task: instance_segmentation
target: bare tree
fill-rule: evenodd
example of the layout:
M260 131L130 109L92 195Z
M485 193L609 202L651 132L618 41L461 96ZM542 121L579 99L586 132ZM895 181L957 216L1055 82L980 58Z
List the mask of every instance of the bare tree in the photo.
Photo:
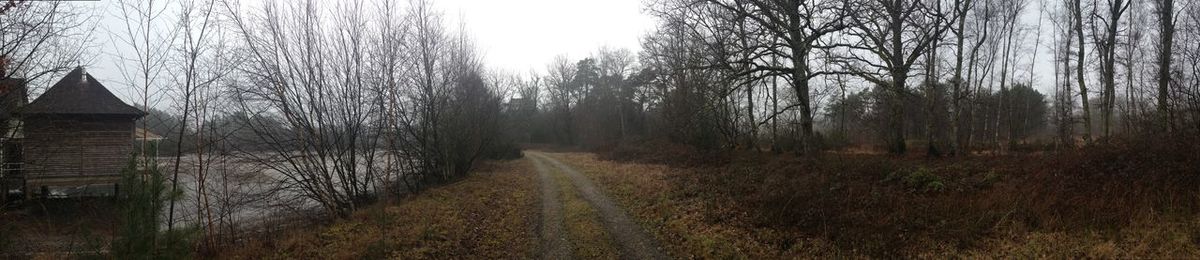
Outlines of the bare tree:
M1146 9L1144 5L1140 5L1135 2L1130 3L1129 17L1126 28L1128 35L1128 41L1124 44L1124 60L1120 61L1125 67L1125 103L1121 106L1123 129L1127 135L1139 134L1142 130L1149 130L1138 126L1144 123L1154 124L1155 120L1145 121L1137 119L1146 111L1143 101L1143 92L1140 87L1142 78L1139 74L1144 67L1143 63L1149 59L1142 58L1147 55L1142 47L1146 34L1142 29L1148 27L1148 21L1145 16Z
M125 19L122 30L110 32L112 38L117 39L133 53L117 53L118 61L116 65L120 69L127 84L136 89L141 99L140 103L147 108L154 106L164 98L162 82L166 80L167 63L170 47L176 39L176 27L161 26L168 6L155 1L119 1L119 16ZM138 168L147 171L160 166L150 164L154 162L150 145L144 137L137 145ZM166 225L169 233L174 228L175 218L175 199L170 199ZM171 180L171 194L174 194L178 186L178 174L174 174ZM142 119L140 128L148 128L147 121Z
M1176 31L1175 27L1176 23L1175 13L1174 0L1156 0L1154 2L1159 38L1158 44L1156 81L1157 85L1157 108L1159 119L1162 128L1168 131L1173 131L1173 122L1169 90L1172 78L1172 69L1174 38Z
M813 122L810 79L833 73L819 70L809 62L814 50L829 47L821 42L827 35L840 31L849 25L842 19L848 14L847 1L802 1L780 0L751 0L742 2L719 0L704 0L735 14L736 19L753 23L753 28L758 28L762 32L743 32L744 38L754 34L762 34L769 35L771 40L754 43L744 43L742 52L748 54L733 62L748 66L745 74L762 73L769 75L786 75L790 78L793 91L797 94L798 106L800 110L800 145L802 151L810 152L817 148L812 144ZM790 66L782 66L756 59L762 55L782 57L791 62Z
M559 142L566 144L574 144L575 137L574 124L572 114L578 99L578 94L576 89L571 83L575 74L574 70L566 56L557 56L547 69L546 84L549 96L547 100L550 102L550 109L555 114L556 134Z
M177 9L172 10L177 17L179 46L172 50L170 65L184 69L170 71L173 81L173 85L178 87L174 92L171 99L174 107L180 111L180 119L175 138L176 155L173 164L172 192L178 191L179 175L182 171L190 174L194 182L195 222L203 229L202 244L203 248L211 249L219 243L214 239L220 216L214 221L212 194L216 189L208 185L214 182L209 175L216 160L209 153L213 145L223 141L225 134L208 124L216 115L224 110L218 108L222 93L217 87L236 66L236 62L227 56L225 42L220 37L217 0L192 0L177 3ZM185 152L195 154L194 163L186 169L181 168ZM169 226L175 222L175 200L169 206ZM185 139L191 141L190 149L185 149Z
M1063 0L1060 14L1055 16L1056 29L1058 32L1056 36L1056 70L1061 69L1061 74L1056 73L1056 90L1054 95L1055 119L1057 127L1058 142L1060 146L1074 146L1073 135L1074 131L1073 108L1074 108L1071 81L1071 52L1075 31L1073 26L1075 17L1067 7L1074 0Z
M0 11L0 57L4 59L3 69L0 73L0 78L5 79L19 77L28 82L37 82L46 75L63 72L88 61L83 56L86 47L90 45L95 29L93 21L95 16L70 3L58 1L7 1Z
M1012 122L1001 122L1012 118L1007 112L1013 109L1006 109L1007 96L1009 87L1010 69L1010 63L1014 58L1011 54L1014 39L1018 37L1016 29L1019 23L1019 17L1027 3L1023 0L1001 0L1001 8L1004 43L1001 65L1000 76L1000 92L1001 96L997 99L998 103L996 107L993 126L994 131L992 142L995 146L997 150L1003 150L1000 142L1000 138L1003 132L1001 125L1003 123L1007 126L1013 125ZM1010 139L1010 143L1015 142L1010 131L1006 136Z
M903 98L910 95L906 83L915 64L931 47L930 43L941 37L951 24L945 14L923 1L885 0L855 1L856 8L849 17L849 23L852 29L847 33L853 37L853 42L843 45L850 49L842 59L848 71L872 83L887 89L890 115L888 117L889 138L888 151L894 154L903 154L907 151L905 134Z
M728 60L728 50L729 30L719 30L713 23L723 23L729 20L713 18L719 13L725 15L729 13L714 5L691 5L691 0L654 2L649 11L664 21L656 33L649 34L643 39L641 63L649 69L651 108L661 111L662 127L661 135L680 142L707 149L722 146L731 129L726 111L729 104L726 100L733 89L733 84L727 84L731 73Z
M1077 59L1076 68L1076 78L1079 89L1081 102L1084 132L1084 143L1090 142L1093 135L1092 128L1090 102L1088 98L1088 92L1085 81L1084 66L1086 61L1085 36L1083 26L1083 19L1084 21L1082 0L1073 0L1067 8L1072 11L1077 48L1076 51Z
M964 99L964 80L963 76L964 48L964 41L967 33L965 25L969 11L973 6L974 0L953 0L953 19L956 25L950 32L954 34L955 48L953 75L951 79L951 90L949 103L951 135L948 154L952 155L969 154L965 148L959 145L964 142L961 137L962 121L962 109L961 100Z
M375 47L383 54L375 57L377 64L382 64L378 73L384 76L373 81L379 93L384 93L377 104L382 105L381 111L385 111L379 134L390 135L387 147L389 160L401 163L391 171L400 171L392 181L403 182L409 192L417 191L425 185L448 182L465 176L480 158L498 143L499 127L500 95L493 84L485 81L480 60L474 51L474 47L465 34L454 35L446 29L442 16L429 1L410 1L402 23L408 26L402 31L384 30L386 39L378 41L381 45ZM402 48L392 49L393 44L400 44ZM400 23L381 22L381 26Z
M612 105L616 107L619 131L618 140L623 140L631 134L629 112L633 112L631 107L633 103L633 95L631 85L626 83L632 75L635 64L634 58L631 52L627 49L615 49L606 47L602 47L595 55L598 62L597 63L601 77L602 84L606 85L614 91L615 102Z
M259 140L258 144L268 152L253 151L240 153L247 159L266 166L304 196L318 202L327 213L344 216L373 198L375 189L373 171L363 166L376 159L359 154L361 147L372 138L368 121L379 110L368 101L369 85L363 80L366 76L365 55L367 48L364 9L361 2L349 2L336 5L337 16L326 17L313 1L306 1L302 5L287 7L274 3L264 5L259 13L259 19L249 20L229 6L248 60L243 69L247 78L234 89L240 110L247 114L243 122ZM329 27L324 22L327 17L335 24Z
M1101 95L1101 109L1103 124L1103 133L1106 137L1111 135L1112 118L1116 101L1116 48L1118 47L1117 36L1121 18L1128 9L1132 1L1127 2L1123 0L1106 0L1104 5L1106 13L1102 15L1098 13L1093 14L1091 25L1095 39L1095 45L1101 62L1100 71L1103 87Z
M938 71L940 62L938 54L941 42L941 36L938 36L928 42L929 50L925 53L926 59L924 62L924 76L925 82L923 83L925 99L924 102L926 141L926 155L935 157L941 156L943 152L940 143L941 135L938 134L941 122L937 119L942 115L938 111L942 103L942 99L944 91L941 88L940 76ZM935 13L941 14L943 6L941 0L933 2ZM947 31L955 23L952 21L947 21ZM957 19L962 17L952 15L949 19Z

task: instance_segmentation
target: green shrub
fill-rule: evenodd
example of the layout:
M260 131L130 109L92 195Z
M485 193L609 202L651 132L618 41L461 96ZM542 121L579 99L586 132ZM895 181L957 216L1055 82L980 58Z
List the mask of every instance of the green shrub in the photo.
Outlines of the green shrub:
M890 172L884 179L884 182L901 181L904 186L914 191L923 192L938 192L942 191L947 187L942 177L933 173L928 168L920 167L916 169L908 172L904 170L898 170Z
M139 156L133 155L123 172L118 196L120 212L119 229L112 247L113 258L122 259L181 259L188 258L192 252L190 238L193 232L187 229L175 229L168 232L163 231L162 213L166 204L178 197L179 193L171 194L165 178L153 158L149 157L144 163L145 167L139 167Z
M939 176L933 173L926 168L922 167L914 171L905 178L905 182L911 187L917 190L924 191L931 191L935 192L942 191L945 187L943 179Z

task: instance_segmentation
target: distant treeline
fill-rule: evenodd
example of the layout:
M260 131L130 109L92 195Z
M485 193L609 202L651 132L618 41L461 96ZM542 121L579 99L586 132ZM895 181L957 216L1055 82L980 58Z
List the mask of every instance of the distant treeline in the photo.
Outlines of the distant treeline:
M806 153L849 145L875 147L897 154L906 152L914 142L929 155L957 155L979 150L1007 152L1037 144L1044 148L1068 148L1120 136L1187 135L1200 132L1200 73L1194 69L1200 49L1176 40L1200 37L1196 31L1177 29L1200 24L1200 7L1173 5L1174 0L1138 1L1110 0L1093 3L1076 0L1044 2L1039 9L1031 9L1029 0L951 0L947 1L835 0L794 2L762 0L668 0L647 2L647 12L658 18L658 28L643 38L641 53L607 49L575 62L562 58L552 63L545 75L532 75L522 80L521 102L527 141L598 146L660 137L706 149L766 149ZM1037 69L1038 60L1053 60L1054 70ZM1031 87L1037 78L1053 78L1052 85ZM1055 32L1053 37L1043 37L1042 30Z

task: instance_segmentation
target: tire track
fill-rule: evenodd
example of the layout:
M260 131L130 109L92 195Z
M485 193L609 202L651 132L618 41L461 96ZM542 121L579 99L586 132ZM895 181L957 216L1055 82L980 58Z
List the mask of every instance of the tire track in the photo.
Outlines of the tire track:
M576 188L582 198L590 203L599 213L603 223L618 244L619 254L623 259L668 259L655 241L641 229L640 225L631 219L620 206L616 204L589 179L581 173L567 165L551 157L539 152L529 152L528 154L545 161L554 166L564 173ZM538 172L546 173L541 167Z
M541 255L542 259L572 259L573 255L564 224L563 204L559 199L559 188L552 175L551 171L545 166L543 162L535 157L529 157L538 172L540 181L541 191L542 210L540 232L540 241Z

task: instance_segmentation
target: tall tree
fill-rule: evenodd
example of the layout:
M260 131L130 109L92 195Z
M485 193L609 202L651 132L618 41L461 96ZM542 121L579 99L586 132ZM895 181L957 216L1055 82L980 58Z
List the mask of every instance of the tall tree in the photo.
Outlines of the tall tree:
M1135 73L1135 69L1142 69L1139 65L1142 61L1143 55L1141 45L1146 34L1141 28L1146 28L1145 9L1144 5L1139 4L1135 1L1131 1L1129 13L1129 20L1126 27L1128 34L1127 41L1124 45L1125 54L1123 63L1125 70L1125 103L1122 116L1123 128L1125 131L1131 134L1144 129L1139 126L1137 115L1144 111L1143 106L1142 93L1137 87L1140 83L1137 78L1139 73Z
M550 106L549 110L553 111L555 135L559 143L566 144L575 144L575 136L573 114L574 108L578 99L578 92L575 84L572 84L575 73L574 68L565 56L558 56L554 60L548 67L548 74L545 79Z
M1107 136L1111 135L1111 128L1116 98L1116 85L1115 81L1116 69L1116 50L1118 46L1117 37L1120 20L1133 1L1127 2L1123 0L1106 0L1105 5L1106 16L1098 13L1093 16L1092 28L1095 39L1095 44L1100 60L1100 74L1103 87L1101 95L1101 107L1103 134ZM1103 31L1096 33L1097 30Z
M1085 36L1083 26L1083 19L1084 21L1082 0L1073 0L1068 8L1071 10L1077 44L1076 53L1077 59L1076 68L1076 78L1080 93L1083 122L1084 126L1084 142L1090 142L1093 135L1092 130L1090 102L1088 98L1088 89L1086 88L1084 67L1086 61Z
M997 149L1001 150L1000 138L1003 132L1001 125L1011 126L1013 122L1002 122L1011 118L1007 113L1012 109L1007 109L1009 81L1012 73L1010 70L1010 61L1016 59L1011 55L1014 39L1018 37L1016 29L1019 23L1019 17L1026 4L1024 0L1001 0L1002 8L1002 21L1004 40L1004 44L1001 64L1000 77L1000 95L997 101L993 126L994 131L992 140ZM1010 142L1014 142L1011 132L1006 135Z
M886 88L888 109L887 124L889 129L888 152L895 154L902 154L906 152L904 100L910 94L906 84L914 65L932 47L930 43L940 38L950 26L945 14L923 1L905 0L863 0L855 2L853 15L848 16L848 22L851 28L848 32L853 42L843 45L849 49L841 59L849 72L877 85Z
M176 42L179 28L167 26L162 21L167 18L163 15L167 10L167 6L160 1L118 1L119 9L118 15L124 19L123 30L115 31L112 36L129 49L132 53L116 53L120 58L116 64L122 73L128 85L135 88L142 104L148 107L154 106L162 100L163 88L162 83L165 79L172 43ZM143 170L150 171L151 154L149 152L151 148L150 143L143 139L137 143L137 153L141 159L137 162ZM175 210L176 200L170 200L166 222L168 230L173 230L175 222ZM178 185L178 167L172 176L170 194L176 193ZM142 120L139 128L148 129L147 121Z
M942 99L943 93L940 82L938 72L939 59L938 52L941 36L939 35L929 42L929 51L926 52L926 59L924 63L925 71L924 75L925 81L922 85L925 87L924 92L926 97L925 101L925 126L928 156L941 156L942 152L940 148L940 135L937 134L940 128L938 124L939 120L935 119L940 115L937 111ZM942 9L941 0L938 0L933 3L935 9L935 13L942 13ZM948 21L947 26L952 26L953 21ZM956 19L960 17L951 15L951 19Z
M1171 80L1174 38L1176 31L1175 27L1176 23L1175 16L1174 0L1154 0L1159 35L1157 59L1157 70L1156 74L1157 86L1157 109L1160 123L1162 128L1168 131L1173 131L1173 119L1171 115L1169 88Z
M1074 16L1067 6L1075 0L1065 0L1061 2L1063 6L1059 15L1054 16L1057 30L1055 47L1056 63L1056 69L1061 69L1061 74L1056 73L1058 79L1054 96L1055 118L1060 146L1073 146L1073 130L1074 126L1072 85L1071 78L1072 73L1071 66L1071 52L1075 32L1074 27Z
M791 66L782 66L753 59L744 59L736 62L751 65L752 69L747 72L764 71L770 74L778 73L790 76L791 86L795 93L800 111L800 127L799 131L800 151L809 152L816 148L812 142L813 130L813 121L810 82L812 78L830 73L816 70L809 62L813 51L823 47L820 41L827 35L842 30L848 26L842 18L848 15L847 1L823 0L808 1L802 0L748 0L742 1L720 0L702 0L735 13L737 17L753 23L755 28L759 28L776 40L765 41L756 46L745 47L762 49L769 55L780 56L790 60Z
M954 20L956 25L952 31L955 39L955 56L954 73L951 82L952 88L950 96L951 126L951 135L949 149L950 155L968 154L967 148L959 145L965 143L961 136L963 111L962 100L965 99L965 81L963 71L964 67L964 41L967 34L966 29L966 19L969 12L973 7L974 0L954 0L953 14Z
M974 16L972 29L975 33L969 57L968 74L965 80L969 83L964 92L966 98L972 101L967 103L962 109L966 115L963 119L966 129L962 137L964 141L959 144L966 150L973 146L973 141L990 127L985 124L981 125L976 123L976 118L986 118L982 106L984 102L981 98L987 94L983 87L988 86L989 92L992 85L996 58L1000 55L999 51L1002 45L1000 41L1003 24L999 22L1002 8L997 0L984 0L979 8L974 8Z
M210 113L205 113L206 109L197 109L211 104L205 104L213 85L229 72L231 65L220 63L222 58L215 55L216 44L213 40L216 28L215 0L192 0L178 2L178 13L179 41L182 46L173 54L178 55L178 62L184 70L173 73L179 90L174 103L181 107L181 125L177 126L177 137L175 147L182 148L184 139L191 123L196 133L195 150L191 151L197 155L197 167L194 175L197 184L196 195L196 210L198 219L204 219L202 227L204 231L203 241L208 249L215 245L212 214L209 202L204 152L207 141L202 131ZM171 193L178 192L178 182L184 150L177 148L173 164ZM168 220L168 230L174 222L175 201L170 202Z

